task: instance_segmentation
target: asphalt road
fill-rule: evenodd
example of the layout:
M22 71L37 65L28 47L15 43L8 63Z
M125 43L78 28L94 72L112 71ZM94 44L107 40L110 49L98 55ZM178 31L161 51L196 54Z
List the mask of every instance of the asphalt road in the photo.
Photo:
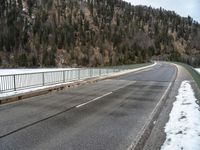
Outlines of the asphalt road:
M158 63L156 66L139 72L131 73L112 79L101 81L94 84L86 85L60 92L52 94L31 98L31 99L0 106L0 150L19 150L17 149L24 150L32 149L41 150L53 149L76 150L126 150L134 140L151 113L171 82L174 78L176 73L176 69L174 66L164 63Z

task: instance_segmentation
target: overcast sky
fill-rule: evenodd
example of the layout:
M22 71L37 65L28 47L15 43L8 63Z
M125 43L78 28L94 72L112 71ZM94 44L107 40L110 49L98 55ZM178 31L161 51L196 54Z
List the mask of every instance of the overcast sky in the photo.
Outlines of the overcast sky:
M155 8L159 8L161 7L167 10L172 10L176 12L177 13L182 16L187 17L188 15L192 17L192 18L200 23L200 0L126 0L124 1L130 2L134 5L145 5L150 6L150 5Z

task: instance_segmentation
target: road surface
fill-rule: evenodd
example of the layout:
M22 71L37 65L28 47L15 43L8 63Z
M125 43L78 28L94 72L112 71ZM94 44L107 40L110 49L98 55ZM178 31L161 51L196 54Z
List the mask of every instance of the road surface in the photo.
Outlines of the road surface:
M52 94L40 96L21 101L0 106L0 149L5 150L18 150L16 149L25 150L31 149L42 150L58 149L69 150L124 150L128 148L136 138L138 133L146 122L149 116L163 95L170 84L175 79L176 71L177 71L175 66L165 63L158 63L156 66L142 71L130 73L116 78L100 81L94 84L90 84Z

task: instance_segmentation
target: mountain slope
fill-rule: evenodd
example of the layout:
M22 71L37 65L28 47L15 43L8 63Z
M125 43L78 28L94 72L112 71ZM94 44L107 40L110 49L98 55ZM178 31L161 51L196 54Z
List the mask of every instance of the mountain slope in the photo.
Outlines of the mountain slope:
M154 9L150 7L140 6L132 6L128 3L120 0L48 0L20 0L12 1L9 0L1 2L0 8L0 65L6 67L27 66L31 67L36 66L57 66L61 67L66 66L98 66L145 62L151 59L156 59L182 61L195 65L200 65L200 25L190 17L186 18L182 18L173 12L160 9Z

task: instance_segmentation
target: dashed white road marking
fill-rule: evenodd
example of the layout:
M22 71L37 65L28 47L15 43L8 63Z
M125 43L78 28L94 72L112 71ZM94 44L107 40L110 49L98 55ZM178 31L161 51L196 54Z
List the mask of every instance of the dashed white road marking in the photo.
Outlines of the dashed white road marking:
M91 100L87 102L76 106L76 108L79 108L92 102L96 101L100 99L113 93L114 92L110 92L108 93L107 93L103 95Z
M90 103L98 100L113 93L114 92L124 88L127 87L127 86L132 84L136 82L137 81L134 81L126 85L119 88L115 89L112 91L103 95L93 99L89 101L76 106L76 108L79 108Z
M119 88L114 89L112 92L114 92L124 88L132 84L136 83L136 81L132 81L128 84L126 84L126 85Z
M137 81L133 81L127 85L124 86L113 90L114 91L105 94L96 98L89 101L76 106L76 108L79 108L86 105L90 103L98 100L104 97L113 93L114 92L124 88L127 86L132 84L136 82ZM147 66L140 68L135 69L134 71L138 71L136 73L142 72L150 70L151 69L146 69L147 68L155 66L157 63L158 62L154 62L154 64L149 66ZM145 70L141 70L141 69L145 69Z

